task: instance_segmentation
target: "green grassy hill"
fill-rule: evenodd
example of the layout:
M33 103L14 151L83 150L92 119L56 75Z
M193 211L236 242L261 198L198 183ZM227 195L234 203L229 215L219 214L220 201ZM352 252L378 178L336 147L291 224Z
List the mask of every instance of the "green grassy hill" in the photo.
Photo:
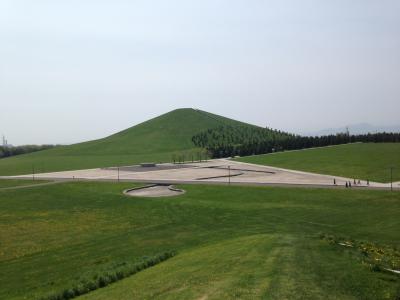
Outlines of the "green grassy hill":
M370 265L376 253L383 253L379 262L400 269L400 256L392 257L392 252L385 249L400 248L399 232L400 228L400 194L383 191L312 189L192 185L181 187L187 191L183 196L164 198L131 198L123 195L122 190L135 185L127 183L74 182L24 189L0 190L0 299L14 300L35 299L74 288L88 281L118 271L131 263L172 250L178 254L169 260L86 295L82 299L333 299L397 299L400 294L399 279L395 275L371 270ZM321 238L320 233L372 243L376 251L364 256L360 249L340 246Z
M0 159L0 175L30 174L33 166L36 172L44 172L114 166L119 165L128 165L143 162L170 162L174 154L186 154L187 160L193 153L195 158L200 149L193 144L192 137L199 132L222 125L247 125L244 123L195 109L178 109L155 118L103 139L72 145L4 159Z
M238 161L285 168L290 169L354 178L374 181L379 182L390 182L390 166L394 166L393 181L400 181L400 143L384 143L376 144L370 143L366 144L358 143L352 144L296 151L283 152L272 154L252 156L239 158Z

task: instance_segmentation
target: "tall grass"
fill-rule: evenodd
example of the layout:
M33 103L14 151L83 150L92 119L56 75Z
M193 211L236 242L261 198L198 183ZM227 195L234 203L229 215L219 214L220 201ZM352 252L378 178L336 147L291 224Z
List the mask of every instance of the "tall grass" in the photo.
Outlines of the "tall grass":
M360 241L344 237L339 237L332 235L320 234L320 238L327 241L333 245L340 246L343 248L358 254L358 256L363 265L368 266L372 271L377 272L388 272L393 275L400 276L398 273L392 272L393 270L398 271L400 268L400 250L395 247L384 245L379 245L375 243L367 242Z

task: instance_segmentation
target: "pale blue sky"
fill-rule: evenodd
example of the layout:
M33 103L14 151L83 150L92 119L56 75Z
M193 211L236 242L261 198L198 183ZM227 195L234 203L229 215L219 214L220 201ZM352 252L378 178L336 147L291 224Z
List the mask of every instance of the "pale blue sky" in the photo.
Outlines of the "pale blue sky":
M71 143L105 136L176 108L193 107L263 126L268 126L293 132L315 131L320 129L362 122L385 125L400 124L400 0L313 0L239 1L235 0L169 1L78 0L60 1L0 0L0 134L4 133L12 144L35 143Z

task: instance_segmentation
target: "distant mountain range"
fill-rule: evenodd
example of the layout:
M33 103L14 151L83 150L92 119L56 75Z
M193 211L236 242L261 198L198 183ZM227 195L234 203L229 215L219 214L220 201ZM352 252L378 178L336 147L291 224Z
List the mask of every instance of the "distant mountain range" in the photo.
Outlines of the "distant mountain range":
M319 136L328 135L346 132L347 128L349 129L350 134L363 134L381 132L400 132L400 125L390 126L378 126L372 125L368 123L358 123L360 124L355 124L347 126L348 127L333 128L325 129L317 131L309 132L304 132L303 135L314 136Z

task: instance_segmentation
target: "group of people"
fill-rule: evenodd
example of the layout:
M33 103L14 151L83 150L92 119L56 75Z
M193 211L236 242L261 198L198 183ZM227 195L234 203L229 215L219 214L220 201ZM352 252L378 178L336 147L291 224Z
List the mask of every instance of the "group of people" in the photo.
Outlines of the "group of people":
M353 181L353 185L351 181L346 181L345 186L347 188L351 188L354 184L354 186L359 185L361 185L361 181L359 178L357 182L355 178ZM334 179L334 185L337 185L336 179ZM369 186L369 180L366 181L367 186Z

